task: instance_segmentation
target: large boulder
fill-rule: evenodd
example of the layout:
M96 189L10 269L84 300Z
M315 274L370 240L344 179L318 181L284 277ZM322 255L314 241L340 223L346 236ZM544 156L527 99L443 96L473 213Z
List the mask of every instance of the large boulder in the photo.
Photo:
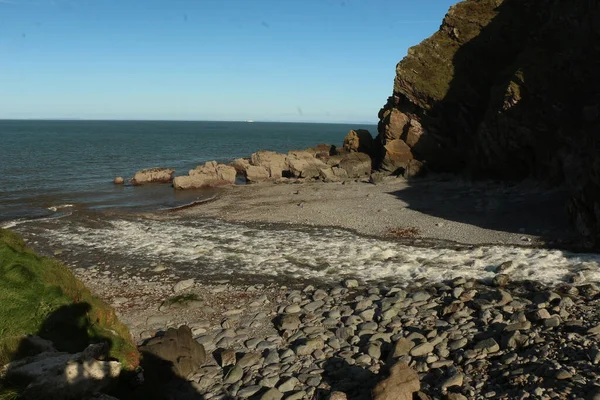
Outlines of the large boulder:
M267 167L263 166L257 166L251 165L246 168L245 173L246 178L248 183L252 183L264 181L271 179L271 174Z
M81 353L72 354L50 350L27 358L12 362L3 367L0 373L0 378L14 385L26 387L19 398L32 400L75 399L80 399L104 389L116 381L121 371L121 363L114 361L105 361L98 359L106 357L108 346L103 343L91 345Z
M405 170L412 159L414 158L410 147L401 139L395 139L388 142L384 147L384 155L380 168L393 173L400 169Z
M290 173L295 177L300 178L307 178L305 179L318 178L320 175L320 170L329 167L324 162L314 157L314 155L306 151L290 151L288 154L288 165Z
M135 185L139 185L151 183L169 183L173 181L173 175L176 171L174 169L166 168L152 168L150 169L145 169L137 172L131 182Z
M305 151L311 154L313 157L325 160L336 153L336 148L334 145L326 144L318 144L318 145L306 149Z
M275 179L281 178L283 176L283 172L287 170L287 155L270 151L262 150L252 154L251 159L251 164L255 166L265 167L269 174L269 177Z
M182 325L177 329L171 328L162 336L156 337L151 339L145 344L139 348L142 355L142 364L150 379L156 379L160 380L165 378L164 371L170 371L173 375L186 379L198 371L200 367L207 357L203 345L196 342L193 338L191 329L187 325Z
M173 185L175 189L191 189L207 187L213 187L234 184L236 176L236 169L231 166L219 164L215 161L205 162L204 166L199 166L195 169L189 171L189 175L176 177L173 181Z
M234 167L235 171L236 169L237 174L245 176L246 172L246 169L251 165L249 160L245 158L240 158L233 160L230 164L230 166Z
M346 171L348 178L360 178L367 177L370 175L372 167L372 161L370 156L364 153L355 153L357 152L344 155L338 166L340 168Z
M405 364L400 362L391 367L389 377L379 382L372 391L372 400L413 400L413 393L420 391L420 383L418 373Z
M355 130L350 130L344 140L343 145L344 150L348 152L354 152L371 153L372 148L373 144L373 138L371 134L368 130L360 129Z

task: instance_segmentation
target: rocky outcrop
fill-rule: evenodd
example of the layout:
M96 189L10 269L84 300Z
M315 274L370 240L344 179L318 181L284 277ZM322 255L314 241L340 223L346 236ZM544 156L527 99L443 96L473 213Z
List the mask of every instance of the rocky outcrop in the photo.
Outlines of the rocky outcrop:
M343 145L344 150L348 152L360 152L370 154L372 150L373 142L373 138L371 134L368 130L360 129L355 130L350 130L344 140Z
M105 358L109 347L105 344L95 344L90 346L81 353L72 354L49 350L31 357L9 363L0 372L0 379L7 381L14 385L21 385L25 387L19 397L25 399L80 399L104 389L112 383L119 377L121 370L121 363L114 361L103 361L99 358Z
M176 170L167 168L153 168L149 169L145 169L137 172L131 182L135 185L139 185L151 183L169 183L173 181L173 176Z
M219 164L215 161L205 162L204 166L199 166L195 169L189 171L189 175L176 177L173 181L173 185L175 189L193 189L207 187L213 187L234 184L236 176L236 169L232 166Z
M251 159L251 165L258 167L262 167L266 170L268 174L267 178L276 179L283 177L283 173L287 168L287 159L286 155L270 151L263 150L252 154Z
M573 195L568 208L577 229L592 242L597 242L600 235L600 162L597 157L600 139L596 133L600 125L600 81L596 72L600 66L600 3L584 0L561 2L550 0L465 0L452 7L444 19L438 32L418 45L409 49L407 56L397 65L393 94L379 113L380 122L374 150L376 168L405 170L413 158L434 171L467 172L473 176L513 179L532 178L555 185L566 184L571 187Z
M360 130L349 133L349 137L355 138L356 149L350 152L345 150L339 151L334 145L322 144L303 150L294 150L284 154L263 150L252 154L251 159L236 159L230 165L250 183L266 181L276 181L281 178L290 178L314 180L321 180L327 182L337 182L349 178L354 179L368 177L371 172L372 163L371 158L368 154L356 151L359 147L363 150L367 148L365 144L371 136L367 130ZM359 146L359 140L364 144Z
M206 355L204 347L193 339L192 331L188 326L182 325L177 329L171 328L162 336L156 337L151 339L145 344L139 348L143 358L142 363L145 367L147 377L151 379L160 379L165 370L168 370L176 376L185 379L198 371L201 365L206 360Z
M320 175L320 170L328 168L327 164L326 164L308 151L290 151L287 157L288 167L290 172L293 177L309 179L314 178L318 178Z

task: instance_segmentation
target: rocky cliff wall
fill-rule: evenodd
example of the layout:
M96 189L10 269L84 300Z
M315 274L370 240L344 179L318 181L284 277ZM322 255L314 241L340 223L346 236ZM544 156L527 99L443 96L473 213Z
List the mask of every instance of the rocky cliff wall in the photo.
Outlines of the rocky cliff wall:
M438 32L418 45L409 49L408 54L397 66L393 94L379 113L379 134L376 140L377 166L388 171L406 168L407 160L414 158L423 162L433 171L467 172L473 176L512 179L533 178L556 185L565 183L571 188L573 195L568 208L577 229L592 242L598 243L600 218L600 76L600 2L589 0L466 0L451 7Z

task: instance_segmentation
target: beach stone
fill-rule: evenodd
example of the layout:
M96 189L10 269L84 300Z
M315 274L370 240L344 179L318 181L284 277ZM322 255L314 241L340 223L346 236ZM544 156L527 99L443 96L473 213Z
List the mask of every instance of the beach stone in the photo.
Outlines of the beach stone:
M289 314L281 317L280 320L278 328L283 331L284 330L290 330L294 331L298 329L300 327L301 323L299 316L295 314Z
M119 185L124 184L124 178L120 176L116 177L113 181L113 183Z
M312 354L316 350L322 350L324 346L324 342L322 338L309 339L305 344L297 346L295 351L297 355L305 356Z
M232 349L227 349L222 351L221 350L220 356L219 354L221 361L221 366L224 367L231 365L235 365L236 363L236 354L234 350Z
M275 388L272 388L267 391L261 396L260 400L280 400L283 398L283 394L279 390Z
M325 303L325 302L321 300L317 300L307 304L303 307L304 309L305 310L309 312L313 312L322 307Z
M448 388L458 386L462 386L463 384L464 375L461 373L456 373L442 382L441 387L442 390L446 390Z
M414 302L418 302L425 301L429 300L431 297L432 296L428 293L424 291L420 291L415 293L410 297L412 298Z
M359 282L357 280L353 279L348 279L343 282L344 283L344 287L349 289L352 288L356 288L359 286Z
M242 398L247 398L254 395L255 394L260 391L262 387L259 385L254 385L250 386L247 386L242 388L237 392L236 396Z
M496 341L492 338L488 338L479 342L474 346L474 350L479 350L483 351L487 353L494 353L499 351L500 347Z
M274 388L279 381L280 379L281 378L277 375L273 376L266 377L260 380L259 384L264 387L270 388Z
M233 384L241 380L243 376L243 369L239 365L235 365L227 374L223 382L226 384Z
M394 349L392 353L391 353L393 358L397 358L410 354L410 351L415 347L415 343L412 341L408 339L404 338L400 338L394 345Z
M289 395L284 399L287 400L301 400L307 397L307 392L303 390L301 390Z
M434 350L434 346L430 343L426 342L416 346L410 350L410 355L414 357L420 357L432 352Z
M260 360L261 359L261 355L256 353L246 353L237 363L240 367L245 368L250 367L257 364Z
M189 288L193 287L196 281L192 278L190 279L180 281L174 285L173 290L176 293L180 292Z
M301 307L297 304L293 304L291 305L290 305L285 308L285 313L290 314L296 314L301 312Z
M347 400L347 396L345 393L338 391L333 391L329 396L328 400Z
M187 325L183 325L177 329L171 328L162 336L155 337L139 348L140 353L148 357L158 358L170 363L172 372L177 376L185 378L197 372L206 358L205 347L193 339L191 330ZM151 374L159 373L159 371L150 371Z
M400 363L396 363L390 370L390 374L388 378L382 380L376 385L372 392L372 400L413 400L413 393L414 393L420 390L420 383L418 374L406 364Z
M293 391L298 384L300 383L298 379L295 377L290 377L290 378L284 381L278 388L278 390L282 393Z

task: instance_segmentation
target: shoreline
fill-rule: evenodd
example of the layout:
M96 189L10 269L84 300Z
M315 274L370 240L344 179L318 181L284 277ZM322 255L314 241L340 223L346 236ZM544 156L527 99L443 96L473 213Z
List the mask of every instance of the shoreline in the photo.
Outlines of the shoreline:
M270 182L233 186L220 188L218 196L209 202L174 211L179 217L208 217L229 222L246 222L314 226L326 228L340 228L370 237L389 239L395 237L444 243L451 245L506 245L550 247L573 244L576 240L565 216L556 212L562 209L565 192L560 189L548 189L523 183L516 185L486 181L470 182L443 175L434 176L409 181L403 178L387 177L377 184L371 184L365 180L347 181L343 183L306 182L277 184Z

